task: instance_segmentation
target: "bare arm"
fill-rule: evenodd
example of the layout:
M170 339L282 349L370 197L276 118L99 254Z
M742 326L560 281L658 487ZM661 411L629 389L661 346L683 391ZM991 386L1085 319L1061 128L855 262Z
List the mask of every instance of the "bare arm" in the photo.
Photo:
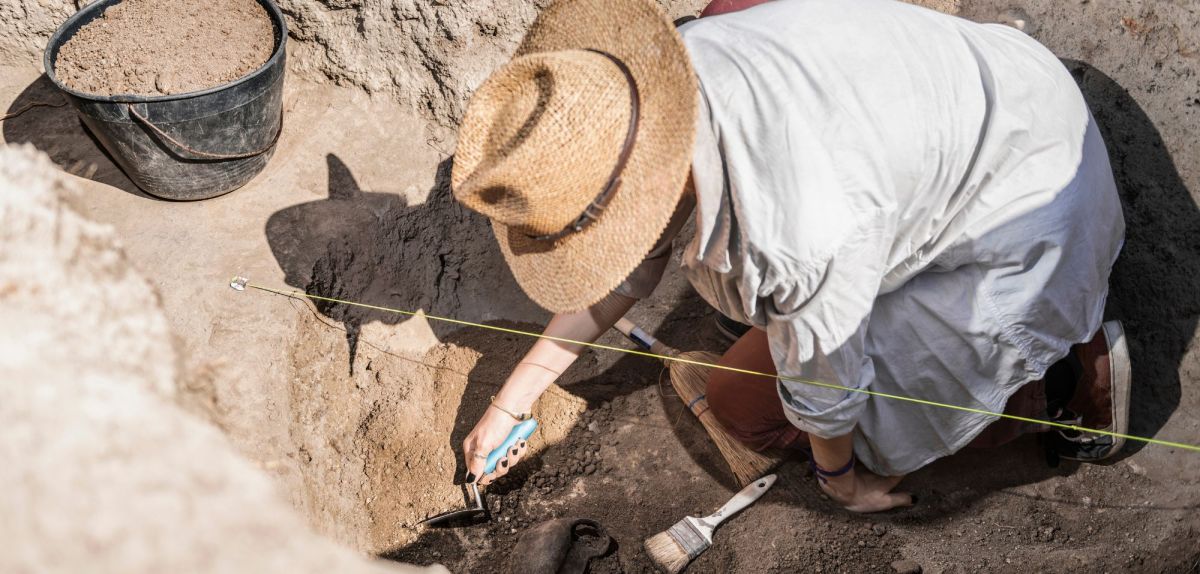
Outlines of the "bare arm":
M889 510L896 507L911 506L914 502L914 497L908 493L898 493L892 491L905 476L884 477L876 475L862 467L853 467L847 472L839 476L818 477L818 481L823 491L852 512L876 512ZM819 469L826 471L837 471L852 461L853 451L853 432L836 437L824 438L810 434L809 437L814 460Z
M481 484L486 484L506 473L525 453L525 444L520 444L515 453L510 453L497 467L495 472L485 477L481 476L487 454L501 444L517 421L504 410L519 413L529 412L538 398L575 360L583 349L582 345L540 338L514 369L495 398L494 406L490 405L462 445L469 474L468 480L479 478ZM573 313L554 315L542 334L553 337L589 343L593 342L609 329L632 307L637 300L614 293L585 310Z
M534 403L551 383L574 362L583 349L582 345L544 339L539 339L516 367L496 397L496 403L510 410L528 412ZM612 294L586 310L573 313L555 315L544 330L543 335L589 343L593 342L606 332L632 307L636 300L616 294Z

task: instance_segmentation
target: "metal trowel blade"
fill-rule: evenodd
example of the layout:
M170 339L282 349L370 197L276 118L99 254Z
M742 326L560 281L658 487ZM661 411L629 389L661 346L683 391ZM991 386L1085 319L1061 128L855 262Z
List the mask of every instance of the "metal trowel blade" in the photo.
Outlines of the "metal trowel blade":
M468 490L473 494L474 506L462 509L447 511L424 520L420 524L428 527L445 528L453 528L473 525L488 521L489 516L476 483L471 482L467 486Z

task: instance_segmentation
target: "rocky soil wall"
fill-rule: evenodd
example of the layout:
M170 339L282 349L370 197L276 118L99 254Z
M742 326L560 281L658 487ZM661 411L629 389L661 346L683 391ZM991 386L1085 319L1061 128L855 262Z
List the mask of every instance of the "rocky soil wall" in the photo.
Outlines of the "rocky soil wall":
M274 482L237 453L217 428L184 412L176 403L177 358L158 297L149 283L132 267L110 227L91 222L63 204L61 195L75 193L55 167L33 150L0 147L0 306L4 311L0 327L0 459L0 572L110 572L124 574L174 572L237 573L243 572L384 573L445 571L371 561L316 535L280 495Z
M289 44L290 71L305 79L363 88L373 93L387 94L418 107L443 126L452 126L461 115L469 93L514 50L540 8L550 0L279 0L278 4L286 16L291 40ZM41 52L58 25L88 0L5 0L0 6L0 55L7 61L28 61L40 65ZM706 0L659 0L672 17L697 13ZM945 4L955 0L929 0Z

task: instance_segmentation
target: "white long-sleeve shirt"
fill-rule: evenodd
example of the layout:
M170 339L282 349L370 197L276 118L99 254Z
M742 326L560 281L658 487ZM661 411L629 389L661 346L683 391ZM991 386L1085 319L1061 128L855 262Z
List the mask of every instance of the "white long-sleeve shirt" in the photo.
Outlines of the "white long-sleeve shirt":
M891 0L779 0L734 13L697 20L680 28L702 90L692 174L696 190L696 233L684 253L683 268L699 293L723 314L767 330L785 412L800 429L826 438L856 431L855 452L868 467L883 474L904 474L964 446L995 418L785 380L795 377L999 412L1021 384L1037 379L1076 342L1087 340L1100 325L1110 269L1123 241L1123 220L1106 153L1079 91L1068 72L1048 50L1021 32L998 25L983 25ZM679 226L678 221L621 291L644 296L661 277L667 245Z

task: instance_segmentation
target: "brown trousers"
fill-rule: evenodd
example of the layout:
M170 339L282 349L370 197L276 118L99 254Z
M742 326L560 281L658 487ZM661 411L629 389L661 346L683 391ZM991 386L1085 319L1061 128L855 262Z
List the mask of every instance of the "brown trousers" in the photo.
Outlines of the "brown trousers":
M715 369L710 376L706 391L708 405L713 414L733 436L756 451L771 449L799 449L808 447L808 435L787 421L774 379ZM725 352L718 364L775 375L776 370L768 348L766 332L756 328L750 330ZM1004 413L1040 419L1045 417L1046 407L1045 387L1040 380L1025 385L1009 398ZM993 447L1007 443L1026 433L1041 430L1038 426L1008 419L1000 419L993 423L969 444L973 447Z

